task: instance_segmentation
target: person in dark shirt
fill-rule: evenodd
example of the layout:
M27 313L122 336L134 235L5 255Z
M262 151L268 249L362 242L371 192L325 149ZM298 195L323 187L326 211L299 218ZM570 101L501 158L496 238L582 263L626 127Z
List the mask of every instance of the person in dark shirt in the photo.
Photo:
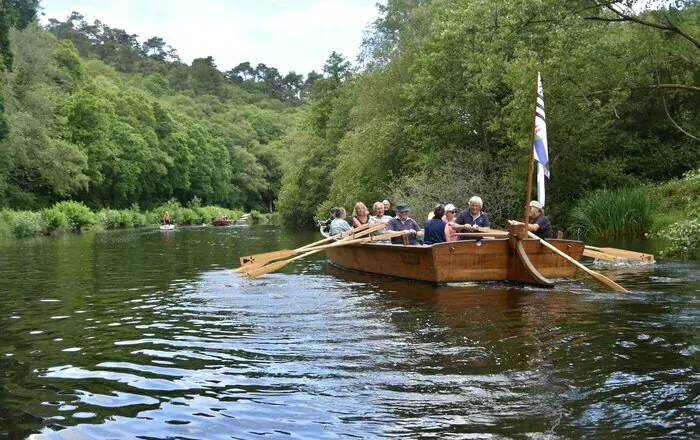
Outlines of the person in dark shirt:
M528 225L528 230L534 232L540 239L549 239L553 238L552 229L550 221L544 214L543 206L537 201L530 201L530 222Z
M396 212L392 209L391 208L390 202L387 200L383 200L384 210L384 215L386 215L392 217L396 217Z
M483 206L483 202L481 198L477 196L473 196L469 201L469 208L462 211L457 217L455 221L456 225L452 225L455 231L478 231L480 227L490 227L490 221L488 215L481 210Z
M451 228L448 223L443 220L443 217L445 213L445 208L442 204L438 204L434 209L432 218L427 220L424 226L424 244L428 245L446 242L450 241L450 236L449 232Z
M410 207L406 204L400 204L397 206L398 216L390 220L387 225L387 230L392 231L409 231L408 239L410 245L414 245L418 244L416 237L417 232L420 230L420 226L413 219L409 218ZM393 244L402 244L403 242L402 237L396 237L391 239Z

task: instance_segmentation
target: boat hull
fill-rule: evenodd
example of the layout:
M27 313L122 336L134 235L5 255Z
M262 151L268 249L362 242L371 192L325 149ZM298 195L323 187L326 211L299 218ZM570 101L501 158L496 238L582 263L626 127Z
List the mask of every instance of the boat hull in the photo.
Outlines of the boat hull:
M233 220L215 220L212 222L213 226L228 226L232 224L233 224Z
M510 239L499 239L469 240L437 244L430 246L408 246L389 244L366 243L329 248L326 252L331 263L341 268L385 276L435 283L444 283L474 281L512 281L545 285L552 285L548 278L573 278L577 270L576 266L544 246L537 240L525 239L520 241L523 250L532 265L525 264ZM585 245L581 241L561 240L549 240L547 241L576 260L581 258Z

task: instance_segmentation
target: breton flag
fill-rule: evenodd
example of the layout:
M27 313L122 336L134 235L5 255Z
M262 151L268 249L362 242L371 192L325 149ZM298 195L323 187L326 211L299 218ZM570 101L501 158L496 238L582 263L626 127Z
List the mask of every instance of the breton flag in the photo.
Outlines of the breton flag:
M538 162L537 185L537 197L540 204L545 207L545 178L550 179L550 173L546 124L542 84L539 71L538 73L537 96L535 110L535 119L534 154L534 159Z

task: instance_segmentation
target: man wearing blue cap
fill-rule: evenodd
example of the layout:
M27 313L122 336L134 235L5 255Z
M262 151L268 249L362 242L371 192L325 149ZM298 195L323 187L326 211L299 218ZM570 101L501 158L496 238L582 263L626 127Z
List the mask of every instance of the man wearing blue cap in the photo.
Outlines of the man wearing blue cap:
M410 210L409 206L406 204L400 204L396 206L397 217L391 219L387 225L387 229L391 231L409 231L408 239L410 245L417 245L416 234L420 229L420 227L415 220L409 218L408 214ZM392 238L392 244L402 244L402 237Z

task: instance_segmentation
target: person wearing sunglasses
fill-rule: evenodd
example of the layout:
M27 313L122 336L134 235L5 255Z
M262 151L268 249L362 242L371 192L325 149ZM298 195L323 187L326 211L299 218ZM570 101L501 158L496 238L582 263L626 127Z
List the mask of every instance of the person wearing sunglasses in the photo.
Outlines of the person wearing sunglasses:
M457 210L453 204L449 203L444 207L445 213L441 219L450 226L447 231L449 239L448 241L457 241L458 239L457 233L455 231L451 226L455 224Z

